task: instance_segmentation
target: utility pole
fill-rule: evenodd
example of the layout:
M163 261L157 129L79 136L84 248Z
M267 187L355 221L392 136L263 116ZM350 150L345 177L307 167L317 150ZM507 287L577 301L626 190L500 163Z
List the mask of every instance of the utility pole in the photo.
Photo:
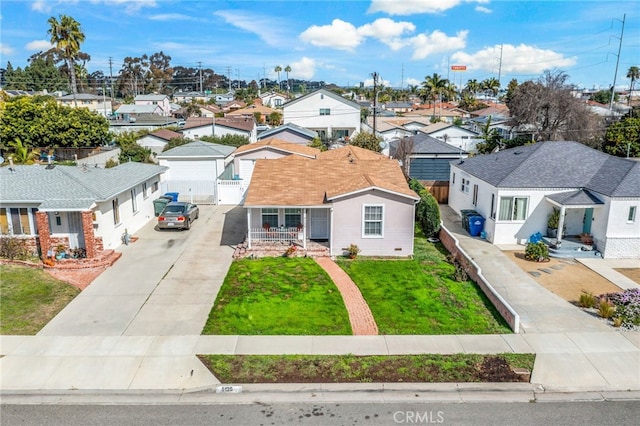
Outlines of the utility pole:
M200 93L203 93L203 85L202 68L202 62L200 61L198 61L199 68L200 86Z
M228 85L228 90L231 91L231 66L227 66Z
M502 60L503 54L503 46L501 43L500 52L499 65L498 78L498 82L500 85L501 75Z
M403 90L404 88L404 64L402 64L401 75L401 84L400 89Z
M373 132L374 138L376 135L376 123L377 101L377 85L378 75L377 71L372 73L373 81Z
M618 69L620 58L621 49L623 38L624 29L626 17L626 12L623 16L621 32L619 45L616 64L613 83L611 90L611 97L609 107L609 114L611 115L613 103L615 95L615 87L617 76Z
M112 57L109 57L110 76L110 95L113 102L113 81L112 68L113 62Z

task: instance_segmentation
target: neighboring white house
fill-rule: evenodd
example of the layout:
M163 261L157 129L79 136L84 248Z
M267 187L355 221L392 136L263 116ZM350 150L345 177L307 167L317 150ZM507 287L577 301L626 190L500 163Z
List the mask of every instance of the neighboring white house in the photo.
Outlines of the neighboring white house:
M113 111L111 98L89 94L81 94L76 94L74 100L74 95L67 95L56 98L57 103L64 106L75 107L77 102L77 107L84 107L105 117L107 117L111 115Z
M156 156L162 152L170 140L176 138L181 138L184 136L182 134L168 129L158 129L144 136L137 140L137 143L142 146L151 150L154 155Z
M160 154L157 158L160 165L167 167L167 171L163 176L163 192L179 192L179 201L207 204L217 204L219 200L216 190L216 182L219 175L223 172L231 154L236 148L232 146L222 145L198 140L168 150Z
M576 142L544 142L514 148L487 155L481 155L451 163L449 206L459 213L464 209L474 209L485 218L484 230L487 239L495 244L524 244L535 233L546 234L548 217L555 207L561 211L561 222L558 229L565 228L565 236L575 236L583 233L592 235L596 248L605 258L640 258L640 162L629 159L614 157Z
M259 95L260 99L261 99L262 105L272 108L281 108L288 99L287 97L279 93L270 91Z
M293 123L297 125L317 132L323 140L333 140L352 137L360 131L360 105L330 91L324 89L320 89L283 104L283 123Z
M231 92L231 91L224 94L216 94L214 95L215 99L216 104L222 104L230 102L234 100L235 96L234 92Z
M97 257L104 249L113 249L121 244L121 236L127 230L129 234L135 233L154 217L153 201L160 196L160 176L167 168L155 165L130 162L107 169L84 166L49 166L41 165L0 167L0 233L24 238L27 244L45 257L48 251L60 244L68 248L84 248L88 258Z
M280 159L257 160L250 185L243 205L247 212L248 246L275 241L293 242L306 249L309 240L326 241L331 256L343 255L351 244L358 245L362 255L404 257L413 255L414 219L415 205L419 199L414 191L410 189L397 162L372 151L352 146L322 152L314 158L292 155Z
M441 140L459 149L469 152L475 151L477 143L482 142L479 134L475 132L450 123L438 122L427 126L420 129L421 132L427 135Z
M231 118L227 117L221 118L215 118L189 117L183 127L180 131L185 138L193 139L197 139L203 136L214 136L235 135L247 137L250 143L257 141L257 130L254 118L249 119L244 117Z
M284 141L301 145L307 145L319 136L315 131L303 128L292 123L287 123L287 124L266 130L262 132L258 136L258 141L272 138L276 138Z
M134 105L154 105L158 106L161 112L160 115L167 116L171 116L171 109L170 100L169 96L165 95L137 95L134 99Z

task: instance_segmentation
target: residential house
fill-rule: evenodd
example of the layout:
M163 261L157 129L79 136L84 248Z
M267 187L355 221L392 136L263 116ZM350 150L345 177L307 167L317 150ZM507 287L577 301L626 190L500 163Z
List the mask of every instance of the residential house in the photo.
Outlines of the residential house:
M640 258L640 166L640 162L629 159L614 157L576 142L544 142L514 148L486 155L481 155L451 163L449 206L459 213L466 209L473 209L485 218L484 228L486 239L496 244L525 244L532 235L537 233L546 234L548 217L555 207L561 211L559 228L568 236L587 234L591 235L598 253L607 258Z
M382 108L386 110L391 111L396 114L401 114L409 112L413 110L413 104L410 102L403 101L399 102L388 102L382 104Z
M420 132L445 142L459 149L469 152L471 152L475 150L477 143L482 142L480 134L453 124L444 122L437 122L439 123L434 123L420 129Z
M56 98L56 102L60 105L70 107L81 107L89 109L89 110L108 118L113 112L111 98L89 94L80 93L75 95L75 101L73 95L67 95Z
M258 142L259 141L271 138L276 138L288 142L306 146L319 136L317 132L298 126L292 123L287 123L287 124L266 130L257 135Z
M152 105L148 106L122 105L116 112L116 117L109 120L109 131L114 133L135 132L141 130L146 130L153 131L165 127L178 127L181 120L174 117L166 117L153 113L145 113L140 111L158 108Z
M396 138L401 138L405 136L410 136L414 134L420 129L426 126L430 123L428 120L421 117L415 118L416 117L408 118L394 116L392 117L383 117L377 116L375 121L376 129L376 134L381 137L387 142ZM366 120L362 125L362 130L373 133L373 122L374 120L372 116L368 116Z
M222 109L224 113L228 113L242 108L246 107L246 103L242 101L238 100L233 100L233 99L229 101L221 104Z
M218 105L227 104L225 103L231 102L234 100L235 96L234 92L230 91L229 92L222 94L216 94L214 95L215 101Z
M293 123L297 125L317 132L322 140L333 140L352 137L360 131L360 106L356 103L348 100L339 95L325 89L320 89L283 104L283 123Z
M237 117L247 118L252 120L256 118L256 114L259 114L260 119L258 123L267 123L270 115L275 112L277 112L276 110L263 105L257 104L253 104L246 107L235 110L227 113L225 116L230 118ZM280 124L278 123L274 123L275 125Z
M222 114L223 113L222 108L221 108L216 105L203 105L199 107L200 115L201 117L210 118L215 117L217 113L218 114Z
M212 95L209 95L202 92L196 91L191 91L187 92L178 92L173 94L173 100L177 103L189 103L194 101L198 102L205 103L210 99Z
M235 135L247 137L250 142L255 142L257 133L255 120L241 117L208 118L196 117L189 117L180 131L185 138L193 139L197 139L203 136L214 136Z
M172 148L159 154L157 158L160 165L167 168L162 180L162 192L178 192L180 201L204 204L217 204L219 200L216 184L217 178L224 170L227 163L231 161L230 156L236 147L197 140L189 143Z
M138 139L137 142L140 146L142 146L151 150L153 154L157 156L158 154L162 153L164 149L167 145L170 140L176 138L181 138L184 136L182 134L168 129L158 129Z
M87 258L97 257L104 249L113 249L121 244L121 237L125 230L130 234L135 233L154 217L153 200L160 196L160 179L166 168L161 166L130 162L107 169L86 166L36 165L27 166L23 165L0 168L0 234L22 238L33 251L45 256L59 244L72 249L85 249Z
M407 160L406 171L409 177L419 180L429 190L439 203L448 203L450 164L452 160L462 160L468 157L468 152L425 134L420 133L403 139L396 139L389 142L389 156L403 162ZM411 150L407 158L398 158L398 151L402 143L408 143Z
M383 256L404 257L413 255L414 217L415 204L420 200L415 192L410 189L397 162L372 151L352 146L322 152L312 159L294 155L274 160L257 160L243 206L247 212L248 233L247 244L250 249L265 242L280 241L294 243L305 249L310 241L327 241L330 256L343 255L351 244L357 245L364 256Z
M151 105L158 106L160 111L160 115L165 116L170 116L171 112L170 99L168 95L163 95L154 94L150 95L137 95L134 99L134 104L139 106L146 105Z
M512 140L515 136L514 130L508 117L502 115L494 116L489 115L485 116L474 117L467 121L465 127L475 133L480 135L484 133L484 129L489 125L489 130L495 129L500 136L504 139Z
M271 91L259 95L262 105L272 108L280 108L284 103L288 101L288 97L282 94Z

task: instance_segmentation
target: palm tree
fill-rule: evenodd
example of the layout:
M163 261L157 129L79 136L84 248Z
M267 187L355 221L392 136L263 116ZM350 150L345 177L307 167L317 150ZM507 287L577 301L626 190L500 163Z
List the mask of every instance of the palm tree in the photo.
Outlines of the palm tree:
M500 87L500 83L499 82L496 78L492 77L484 80L481 83L481 88L483 91L487 91L491 92L493 96L496 96L498 92Z
M280 80L280 72L282 71L282 67L279 65L277 65L274 69L274 70L277 74L278 84L279 89L281 89Z
M289 74L292 70L290 66L288 64L284 69L285 72L287 76L287 91L288 93L290 89Z
M60 15L60 22L54 17L49 18L48 22L50 27L47 33L51 36L50 41L60 53L67 63L68 68L71 80L71 88L76 108L77 102L76 98L77 90L75 61L80 51L80 46L85 40L85 35L81 30L80 25L76 20L69 16L65 15Z
M629 105L630 104L632 93L633 92L636 80L640 79L640 70L638 66L631 66L628 70L626 77L630 79L630 91L628 101Z
M475 98L476 93L480 90L480 83L475 79L469 79L466 84L465 89Z
M426 76L422 84L421 98L424 100L431 99L433 103L434 112L433 114L435 118L436 112L436 100L440 98L440 96L446 93L446 89L449 83L448 79L443 79L439 74L435 73L431 76Z

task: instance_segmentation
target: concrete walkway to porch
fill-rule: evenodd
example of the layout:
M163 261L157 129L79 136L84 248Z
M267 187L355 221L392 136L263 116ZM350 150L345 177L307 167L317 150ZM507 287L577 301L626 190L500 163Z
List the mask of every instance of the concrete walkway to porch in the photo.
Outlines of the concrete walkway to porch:
M353 334L356 335L378 335L378 328L374 318L368 305L358 288L344 271L329 257L320 257L314 259L329 275L339 290L341 294L348 312Z

